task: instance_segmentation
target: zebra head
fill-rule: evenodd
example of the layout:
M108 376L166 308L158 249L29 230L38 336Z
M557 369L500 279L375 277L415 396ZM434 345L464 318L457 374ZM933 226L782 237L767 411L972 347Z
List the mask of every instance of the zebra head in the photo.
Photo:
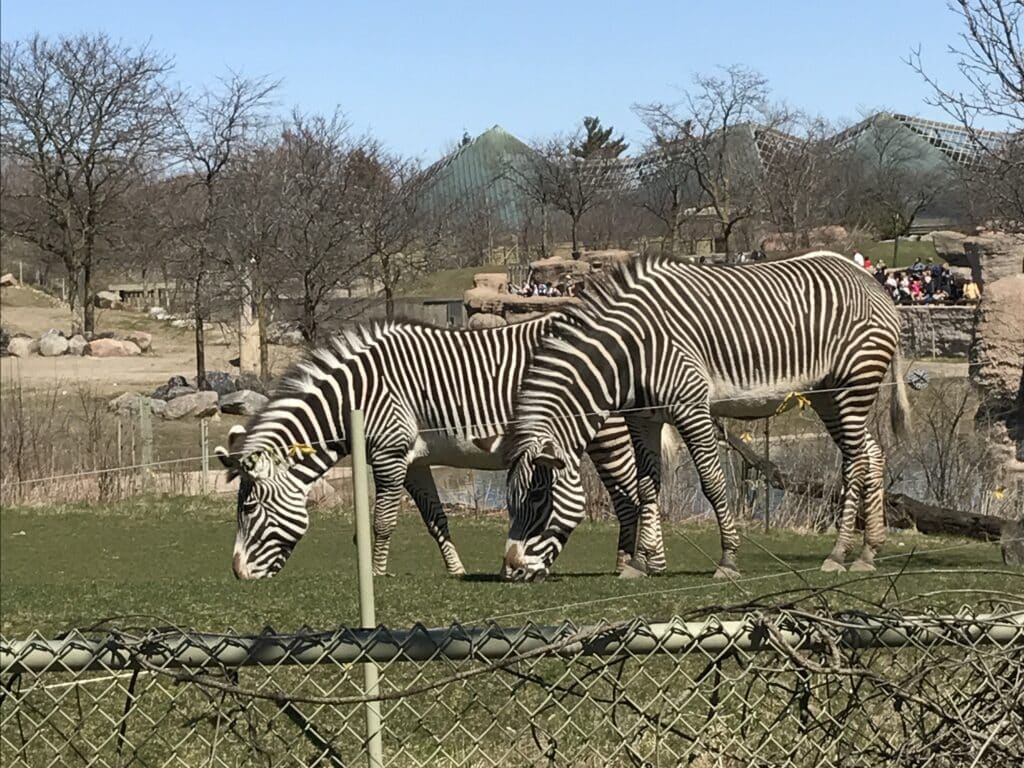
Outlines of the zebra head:
M233 572L238 579L257 579L271 577L281 570L296 545L308 528L308 515L306 503L309 486L291 467L287 455L270 448L261 448L246 454L241 450L247 433L244 427L236 426L229 432L229 448L217 447L214 452L228 471L229 480L237 476L240 482L237 500L237 529L232 562Z
M521 581L543 580L565 543L569 534L584 517L584 497L579 467L579 457L573 457L549 438L527 442L510 464L507 497L511 527L505 550L501 574L506 580Z

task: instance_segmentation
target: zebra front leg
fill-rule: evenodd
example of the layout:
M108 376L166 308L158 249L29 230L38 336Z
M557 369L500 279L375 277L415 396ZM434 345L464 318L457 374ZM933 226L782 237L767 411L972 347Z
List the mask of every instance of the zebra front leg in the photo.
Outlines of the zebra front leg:
M405 487L414 500L428 531L439 547L448 575L457 577L465 575L465 570L454 544L450 536L447 517L442 506L430 468L426 466L409 465L405 480Z
M714 509L720 531L722 554L714 574L714 578L737 578L740 574L737 562L739 538L734 519L728 504L725 475L722 469L718 448L717 433L710 411L694 411L690 409L674 414L676 426L690 453L699 477L703 493Z

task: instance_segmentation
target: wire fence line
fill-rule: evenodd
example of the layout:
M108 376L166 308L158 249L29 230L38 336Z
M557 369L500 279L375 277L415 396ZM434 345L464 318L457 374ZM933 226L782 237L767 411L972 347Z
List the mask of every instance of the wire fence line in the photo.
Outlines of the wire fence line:
M470 626L340 629L327 632L232 634L199 632L173 626L137 628L122 620L49 638L0 639L0 741L7 765L346 766L368 763L362 711L371 701L381 708L382 765L391 766L734 766L1014 765L1024 759L1024 599L969 607L951 614L901 612L880 607L869 612L833 612L819 594L794 604L698 611L663 622L646 621ZM380 671L378 694L366 696L361 667L372 662Z

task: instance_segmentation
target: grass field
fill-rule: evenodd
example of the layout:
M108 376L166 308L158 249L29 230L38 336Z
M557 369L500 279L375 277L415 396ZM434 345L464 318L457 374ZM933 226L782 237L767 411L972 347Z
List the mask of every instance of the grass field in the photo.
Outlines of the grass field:
M358 613L351 517L330 513L313 518L311 529L281 574L268 581L241 584L230 574L230 556L234 534L233 500L211 501L186 498L144 498L108 505L5 509L0 513L2 612L0 632L10 638L35 630L49 634L119 614L147 614L157 623L170 622L212 630L257 631L268 624L283 632L306 625L321 628L357 624ZM766 577L793 569L815 569L831 546L832 536L750 532L740 554L745 581L734 585L712 582L710 558L718 554L717 535L711 526L677 527L666 532L670 574L656 579L621 581L612 575L616 532L612 523L584 523L557 562L555 575L543 584L504 584L494 580L507 528L500 519L452 519L453 534L471 577L460 581L445 577L439 556L417 515L401 518L391 550L391 577L376 580L377 621L395 626L419 622L436 625L506 616L504 624L642 616L657 620L710 604L730 604L772 591L809 584L835 584L838 578L817 573ZM884 570L950 569L946 574L901 577L897 594L964 589L1024 592L1024 575L1005 572L996 545L896 533L887 547ZM890 586L883 580L857 584L847 600L876 599ZM935 598L936 606L954 607L971 600L960 593Z

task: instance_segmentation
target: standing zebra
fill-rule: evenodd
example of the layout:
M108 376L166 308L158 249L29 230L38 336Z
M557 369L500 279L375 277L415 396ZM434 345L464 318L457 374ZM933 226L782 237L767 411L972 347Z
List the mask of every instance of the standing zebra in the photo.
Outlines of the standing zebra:
M868 273L836 253L816 252L797 259L746 266L692 266L665 256L645 257L617 267L588 286L581 303L559 318L538 350L519 394L513 430L506 441L510 461L508 501L512 523L503 566L516 580L544 576L583 514L578 456L612 411L625 410L630 421L649 436L657 422L673 423L688 448L720 527L722 554L715 576L736 575L738 536L727 502L726 486L718 452L715 417L763 418L791 407L800 392L809 400L842 453L844 489L838 539L821 570L842 571L861 503L865 504L866 524L863 550L851 569L868 570L885 538L883 503L884 455L865 424L888 369L896 379L890 416L897 435L907 431L910 411L898 366L899 320L891 299Z
M232 475L239 475L238 522L232 569L239 578L261 578L278 572L309 525L306 504L309 487L350 450L347 428L351 409L364 410L367 454L375 485L373 572L385 575L389 546L403 489L412 496L430 533L439 547L449 575L465 573L452 540L430 469L431 464L490 470L506 469L499 438L512 416L514 396L534 351L554 319L550 316L495 329L472 331L441 329L416 323L386 323L349 331L330 346L313 351L286 376L282 387L248 426L232 429L228 451L218 446L217 454ZM639 567L654 573L665 568L656 495L642 496L631 435L623 419L610 419L587 445L602 480L609 491L620 523L618 570L636 553ZM640 548L636 540L638 517L642 518Z

